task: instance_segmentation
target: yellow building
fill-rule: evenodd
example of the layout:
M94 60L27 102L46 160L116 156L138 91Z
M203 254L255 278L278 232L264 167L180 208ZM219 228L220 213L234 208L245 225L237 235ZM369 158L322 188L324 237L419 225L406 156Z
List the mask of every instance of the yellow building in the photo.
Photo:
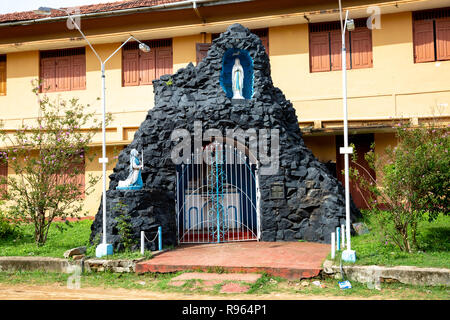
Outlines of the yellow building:
M343 119L342 102L342 76L340 61L340 30L338 1L322 0L215 0L182 1L172 0L148 0L144 1L125 1L81 7L74 11L86 36L103 59L109 56L131 35L153 47L149 54L140 54L135 43L129 43L110 59L106 66L106 95L107 111L112 113L114 121L106 130L109 175L115 164L114 152L131 142L133 135L154 103L152 80L163 74L175 72L190 62L197 63L204 55L209 43L232 23L241 23L260 36L270 57L273 82L294 104L305 142L319 159L340 171L342 158L336 151L342 144ZM417 125L434 115L447 124L450 117L450 0L401 0L393 1L357 0L343 2L343 7L355 21L355 29L347 35L349 134L360 152L367 150L372 142L376 142L376 153L395 143L392 121L406 119ZM4 130L12 130L36 118L38 109L29 81L40 78L49 97L67 99L77 97L101 116L101 105L98 99L101 95L100 62L63 12L53 10L51 17L28 12L0 15L0 107ZM100 203L101 189L99 184L97 191L84 200L90 215L94 216ZM86 165L85 173L101 174L101 165L96 161ZM92 151L101 154L101 135L96 135ZM364 206L355 192L351 190L357 205ZM13 173L0 169L2 175Z

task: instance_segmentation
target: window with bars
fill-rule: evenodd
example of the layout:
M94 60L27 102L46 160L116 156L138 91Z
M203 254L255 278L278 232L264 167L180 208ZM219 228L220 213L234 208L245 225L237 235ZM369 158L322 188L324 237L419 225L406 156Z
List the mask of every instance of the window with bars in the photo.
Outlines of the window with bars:
M41 90L43 92L68 91L73 90L81 90L86 89L86 64L85 47L81 48L76 48L56 50L44 51L40 51L40 68Z
M6 85L7 81L6 66L6 55L0 55L0 95L6 95Z
M419 63L437 61L450 60L450 8L444 8L442 9L438 9L413 12L413 30L414 52L414 59L415 63Z
M327 22L325 23L315 23L309 25L309 39L310 61L310 72L320 72L342 70L342 60L341 56L342 48L342 40L340 22ZM355 22L355 30L350 32L346 32L347 68L352 69L369 68L373 66L372 45L372 35L371 30L367 28L365 19L357 19Z
M139 48L139 43L135 42L128 43L123 47L122 54L122 86L130 86L147 85L152 84L152 81L159 78L165 74L171 74L173 71L173 64L172 39L161 39L163 40L143 41L151 48L150 52L142 52Z

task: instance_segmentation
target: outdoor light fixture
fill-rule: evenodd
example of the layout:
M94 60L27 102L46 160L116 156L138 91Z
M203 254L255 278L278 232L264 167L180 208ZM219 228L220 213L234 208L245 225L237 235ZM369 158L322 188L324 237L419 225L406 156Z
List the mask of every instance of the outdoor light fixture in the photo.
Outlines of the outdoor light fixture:
M139 43L139 49L142 51L148 53L146 52L150 52L150 47L144 43Z
M348 31L353 31L355 30L355 26L354 21L353 19L348 19L346 22L347 27Z
M353 19L348 19L348 10L346 11L345 22L343 22L342 15L342 9L341 0L339 0L339 6L341 27L342 45L342 50L341 54L342 62L342 75L343 85L342 89L343 93L343 102L344 124L344 147L340 147L340 154L344 154L345 174L345 198L346 220L346 237L347 242L346 249L342 253L342 260L348 262L356 262L356 254L354 250L351 250L350 229L350 215L349 170L349 157L353 152L353 148L348 146L348 119L347 96L347 71L346 56L345 35L346 29L353 31L355 27Z
M87 43L94 53L99 61L101 66L102 96L102 157L98 162L102 164L103 182L102 205L103 234L102 243L97 246L96 251L96 256L101 257L113 254L113 246L106 241L106 164L108 163L108 159L106 155L106 132L105 128L106 108L105 95L106 91L105 82L105 66L106 62L124 46L128 42L133 39L139 43L139 47L140 51L149 52L151 48L131 35L128 39L124 42L107 58L103 61L97 52L81 30L79 26L66 9L58 9L46 7L39 7L39 9L33 12L37 14L50 15L52 10L60 11L66 13L68 17Z

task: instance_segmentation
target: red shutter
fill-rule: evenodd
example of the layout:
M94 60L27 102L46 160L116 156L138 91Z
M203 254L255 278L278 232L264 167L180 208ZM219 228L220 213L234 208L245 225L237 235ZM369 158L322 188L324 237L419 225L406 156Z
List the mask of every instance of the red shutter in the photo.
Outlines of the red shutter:
M341 56L342 48L342 40L341 31L338 30L330 32L330 40L331 70L342 70L342 60ZM347 65L347 69L351 69L351 65L349 45L349 35L350 34L346 33L346 39L347 59L346 63Z
M371 29L365 28L358 28L351 32L351 65L352 69L367 68L372 67L372 46Z
M159 47L159 48L152 49L156 51L156 78L158 79L163 75L172 73L173 63L172 52L172 48L170 47Z
M0 61L0 95L6 95L6 61Z
M260 36L261 41L265 48L267 55L269 54L269 42L268 35L263 35L265 36Z
M134 86L139 85L139 55L138 50L123 50L123 86Z
M211 45L210 43L196 43L196 60L197 66L207 55L207 53Z
M44 58L42 59L41 60L41 78L42 92L48 92L55 91L55 84L56 70L55 65L56 61L55 58Z
M66 91L71 89L71 58L70 56L68 57L64 57L56 58L55 67L56 78L55 83L55 91Z
M437 56L437 60L450 60L450 18L443 19L436 19L436 42Z
M310 67L312 72L330 71L330 61L329 38L329 32L315 32L310 34Z
M417 63L433 61L435 60L434 49L434 39L433 20L422 20L420 21L414 21L414 50L415 62Z
M140 82L138 82L142 85L145 85L152 84L152 82L155 78L156 71L155 68L155 50L153 49L152 48L150 52L141 52L139 61L140 65L139 71L140 73Z
M71 82L72 80L71 86L72 90L81 90L86 88L86 60L85 55L74 55L76 56L72 56L72 73Z

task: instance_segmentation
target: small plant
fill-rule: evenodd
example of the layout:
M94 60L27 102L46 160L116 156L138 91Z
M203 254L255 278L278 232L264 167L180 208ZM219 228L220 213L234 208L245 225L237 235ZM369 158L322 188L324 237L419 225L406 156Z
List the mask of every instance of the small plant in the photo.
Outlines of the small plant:
M164 83L168 86L172 86L173 84L173 80L171 77L169 80Z
M121 214L115 219L117 223L116 227L120 236L120 243L122 244L125 251L129 251L136 242L132 237L133 233L130 221L130 217L127 213L127 206L123 203L119 201L114 208L115 211L119 211Z

